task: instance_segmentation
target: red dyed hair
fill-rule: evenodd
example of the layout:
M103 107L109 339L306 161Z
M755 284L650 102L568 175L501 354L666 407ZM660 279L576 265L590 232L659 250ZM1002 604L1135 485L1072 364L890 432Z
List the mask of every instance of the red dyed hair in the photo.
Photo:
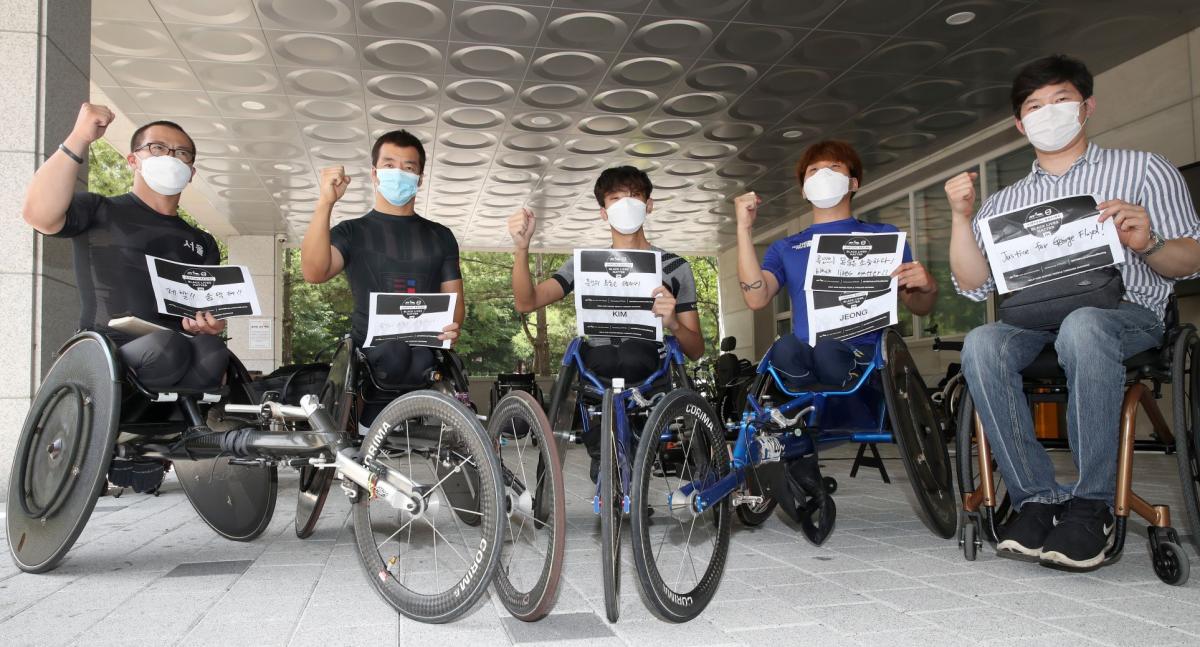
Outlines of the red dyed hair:
M807 168L814 163L822 161L840 162L846 166L851 177L857 180L860 188L863 181L863 165L858 153L848 142L837 140L822 140L811 145L806 149L797 164L796 175L799 183L803 186Z

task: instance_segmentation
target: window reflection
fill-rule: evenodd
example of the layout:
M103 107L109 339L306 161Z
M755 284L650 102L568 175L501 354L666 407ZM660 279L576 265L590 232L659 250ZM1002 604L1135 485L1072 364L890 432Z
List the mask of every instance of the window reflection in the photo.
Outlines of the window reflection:
M976 326L986 323L986 302L975 302L957 294L953 288L949 260L949 250L952 218L942 182L917 191L914 195L916 225L920 233L914 252L916 259L923 263L939 284L938 300L933 311L922 320L925 336L964 334ZM974 209L979 209L981 203L978 190Z

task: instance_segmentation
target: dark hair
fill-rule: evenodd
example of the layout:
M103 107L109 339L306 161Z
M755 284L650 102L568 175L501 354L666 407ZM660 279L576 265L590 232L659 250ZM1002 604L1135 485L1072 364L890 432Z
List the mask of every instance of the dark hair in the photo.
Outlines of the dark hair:
M863 181L863 165L859 155L852 145L847 142L839 140L823 140L810 145L803 153L796 166L796 175L800 186L804 184L807 168L815 162L824 161L840 162L846 166L849 171L850 176L858 181L860 189Z
M155 126L162 126L174 129L183 134L187 139L194 153L197 152L195 142L187 132L178 124L174 122L166 120L157 120L144 124L135 130L131 138L130 145L130 152L134 151L144 144L144 135L146 131Z
M1093 77L1083 62L1062 54L1057 54L1035 60L1022 68L1012 82L1011 99L1014 116L1020 119L1021 107L1031 94L1045 86L1067 82L1071 83L1079 92L1085 100L1093 96Z
M416 148L419 158L419 173L423 173L426 160L426 155L424 147L418 138L406 130L401 129L387 132L380 136L375 142L372 149L372 166L377 165L383 144L387 143L403 148Z
M623 189L628 190L632 195L640 197L646 200L650 198L653 188L652 182L644 171L632 166L625 165L606 169L599 176L594 187L594 194L601 208L605 206L604 199L607 194Z

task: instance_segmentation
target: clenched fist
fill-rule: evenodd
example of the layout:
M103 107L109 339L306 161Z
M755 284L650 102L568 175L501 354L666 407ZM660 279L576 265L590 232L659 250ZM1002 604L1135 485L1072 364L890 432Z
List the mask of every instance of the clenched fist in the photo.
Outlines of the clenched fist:
M508 231L518 249L528 249L531 239L534 234L536 226L536 218L533 212L529 208L521 207L509 217L507 223Z
M734 205L738 228L747 229L753 228L752 227L757 215L757 207L762 203L762 199L758 197L756 193L749 192L735 198Z
M945 191L953 217L959 219L969 219L973 214L976 195L975 181L979 174L975 172L964 172L949 179L944 186Z
M332 167L322 168L320 176L320 200L331 206L343 197L351 180L346 174L343 166L336 166Z
M84 102L81 107L75 124L70 135L70 139L85 147L103 136L107 128L114 119L114 114L108 107L101 105Z

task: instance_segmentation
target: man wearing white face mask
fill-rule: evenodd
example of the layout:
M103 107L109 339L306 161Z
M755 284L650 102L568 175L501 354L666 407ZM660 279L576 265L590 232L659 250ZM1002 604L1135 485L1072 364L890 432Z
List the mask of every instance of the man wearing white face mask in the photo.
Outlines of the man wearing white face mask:
M594 190L602 218L610 226L613 249L652 249L662 253L662 285L654 290L653 312L662 319L665 331L675 336L685 354L694 361L703 355L705 346L696 305L697 297L694 277L687 260L654 246L646 239L643 225L653 206L651 181L643 171L629 165L604 170L597 180ZM512 277L515 305L518 312L527 313L560 300L573 291L574 265L572 257L548 279L534 286L528 263L528 248L536 227L536 218L531 210L522 207L508 219L508 230L516 246ZM590 338L583 349L584 360L589 369L604 377L621 377L632 383L643 381L657 369L661 345L643 340L625 339ZM599 452L599 432L585 436L584 441L592 458L591 480L596 480Z
M324 283L345 270L355 302L350 335L357 348L365 344L371 293L456 293L457 297L454 322L443 330L442 339L456 340L465 312L458 243L450 229L415 213L415 200L425 163L425 149L419 140L405 130L386 132L375 141L372 152L372 174L375 184L374 208L362 217L346 220L330 229L331 213L336 202L343 197L351 181L341 166L321 170L320 197L301 246L301 262L304 279L311 283ZM421 383L436 361L430 348L412 346L396 340L368 348L365 353L377 380L384 386L407 386ZM363 411L359 422L368 427L381 409L371 408Z
M977 214L973 214L975 173L963 173L946 182L945 189L952 212L950 263L957 292L980 302L996 287L983 251L979 223L990 216L1068 196L1088 193L1100 201L1101 221L1112 220L1126 252L1119 271L1126 291L1117 308L1078 307L1063 319L1057 332L1026 330L1001 321L976 328L966 337L962 359L963 371L1017 515L1000 534L999 555L1069 570L1088 570L1102 566L1113 523L1119 412L1125 378L1124 359L1162 343L1164 311L1175 280L1200 273L1200 225L1184 181L1172 164L1159 155L1140 151L1105 149L1089 143L1084 126L1096 109L1092 77L1082 62L1063 56L1050 56L1022 68L1013 83L1011 101L1017 129L1029 138L1037 157L1029 176L990 196ZM1048 344L1053 344L1068 381L1068 436L1080 477L1075 484L1059 485L1047 452L1037 441L1020 374Z
M852 216L851 201L863 178L862 164L856 151L846 142L828 140L815 143L805 151L797 165L797 174L805 196L813 206L813 224L798 234L777 241L770 246L760 267L754 248L752 228L761 199L752 192L735 198L739 257L738 272L744 299L750 308L756 310L766 307L782 287L788 288L793 311L793 332L781 336L769 352L773 365L789 377L791 384L799 388L815 384L831 386L842 385L858 374L857 366L869 362L881 332L870 332L848 340L821 340L814 346L808 345L809 329L805 315L807 298L804 285L812 237L821 234L879 233L899 231L890 224L862 222ZM910 247L905 243L903 263L895 272L900 290L899 298L913 314L923 315L931 312L938 296L936 282L923 265L913 260Z
M220 253L215 238L178 218L180 195L194 175L195 143L177 123L159 120L142 126L133 133L127 162L135 173L132 192L111 198L88 192L74 193L77 174L91 143L103 136L114 115L106 106L84 103L70 135L36 172L27 192L22 213L25 220L42 234L72 239L81 305L80 328L102 331L119 346L119 355L146 386L156 389L175 387L203 388L218 385L228 362L228 352L219 336L226 324L206 312L197 312L193 318L159 315L146 261L147 255L190 264L220 264ZM132 315L169 329L135 338L106 327L111 318Z

